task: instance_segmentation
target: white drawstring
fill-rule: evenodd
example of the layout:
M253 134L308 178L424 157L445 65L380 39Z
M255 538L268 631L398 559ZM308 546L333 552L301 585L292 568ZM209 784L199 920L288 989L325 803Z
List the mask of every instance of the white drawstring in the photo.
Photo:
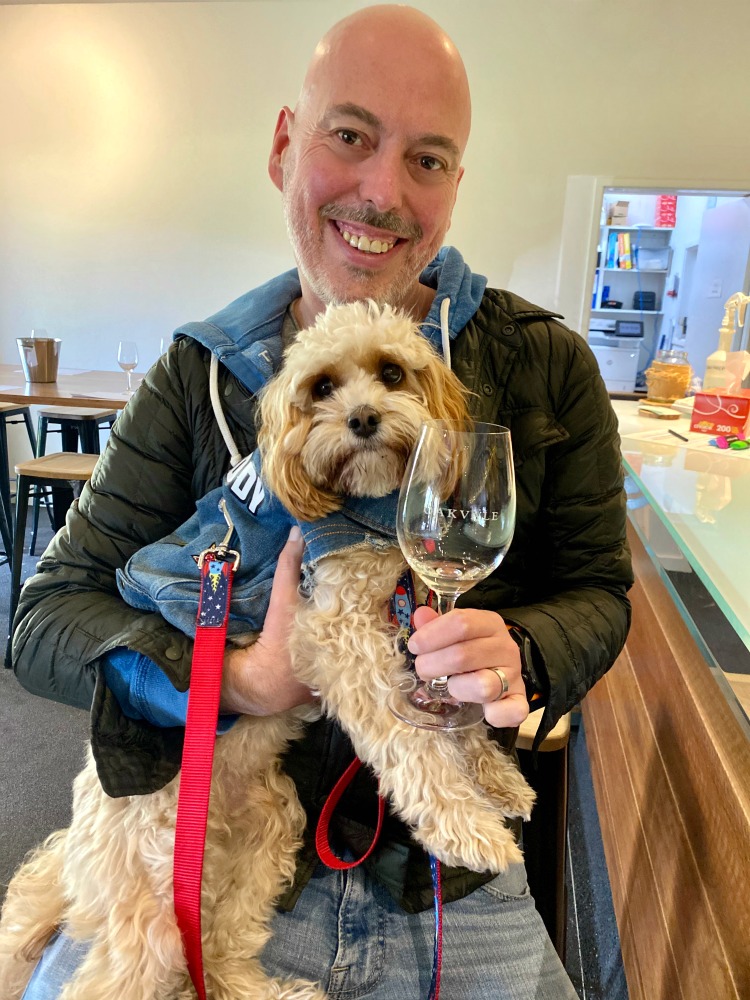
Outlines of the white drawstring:
M239 452L230 430L223 411L219 395L218 379L219 361L216 355L212 354L210 364L209 390L212 407L221 432L230 454L230 464L233 468L242 460L242 456Z
M447 295L441 302L440 311L440 319L443 357L448 368L451 369L451 358L449 332L448 322L450 305L450 299Z

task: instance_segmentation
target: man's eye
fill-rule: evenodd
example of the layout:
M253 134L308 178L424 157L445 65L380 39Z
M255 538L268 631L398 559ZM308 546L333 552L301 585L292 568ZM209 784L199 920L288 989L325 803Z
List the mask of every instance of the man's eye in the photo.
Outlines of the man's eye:
M331 378L327 376L323 376L313 384L313 398L318 399L329 397L334 392L334 384Z
M419 163L422 168L429 171L436 171L444 169L444 165L442 161L435 157L426 155L419 158Z
M381 371L381 380L386 385L396 385L402 381L403 377L403 370L396 364L389 363L389 364L384 365Z
M352 146L361 145L362 141L357 132L347 129L341 129L337 130L338 137L346 144Z

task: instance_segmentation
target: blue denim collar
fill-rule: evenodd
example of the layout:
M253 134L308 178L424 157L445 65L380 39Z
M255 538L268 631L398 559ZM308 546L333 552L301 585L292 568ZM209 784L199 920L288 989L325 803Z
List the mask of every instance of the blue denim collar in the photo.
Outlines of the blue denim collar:
M280 366L282 356L281 327L288 305L302 294L297 270L293 269L248 292L203 322L185 324L175 331L175 337L190 336L209 348L230 371L252 392L258 392ZM444 298L450 298L449 327L451 338L455 338L478 310L487 282L484 276L472 273L455 247L443 247L421 276L421 282L437 291L430 310L422 326L424 334L437 349L441 350L440 309Z

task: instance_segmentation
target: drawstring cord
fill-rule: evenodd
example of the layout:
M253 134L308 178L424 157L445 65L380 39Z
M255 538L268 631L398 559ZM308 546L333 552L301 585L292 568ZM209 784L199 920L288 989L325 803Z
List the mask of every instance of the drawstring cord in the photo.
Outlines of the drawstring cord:
M450 333L448 324L450 305L450 299L447 295L442 301L440 307L440 322L441 330L442 352L445 363L449 370L451 369Z
M229 428L220 400L218 381L219 360L216 355L212 353L210 362L209 385L210 398L214 414L230 455L230 464L233 469L243 458L239 451Z

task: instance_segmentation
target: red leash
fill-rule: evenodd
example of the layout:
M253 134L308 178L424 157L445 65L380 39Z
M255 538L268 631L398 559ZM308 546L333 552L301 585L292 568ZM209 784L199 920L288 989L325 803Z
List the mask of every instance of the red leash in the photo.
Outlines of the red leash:
M357 866L369 857L375 847L380 835L385 811L385 800L378 794L378 815L376 829L372 840L366 852L358 859L351 862L345 862L332 852L328 834L330 821L334 811L345 790L350 783L361 766L361 760L356 756L339 779L329 795L320 814L316 830L315 842L318 855L321 861L329 867L336 870L346 870Z
M220 506L229 527L225 540L201 553L197 560L201 575L201 584L187 713L176 822L173 878L175 915L182 937L189 974L200 1000L206 1000L201 938L201 887L212 770L226 636L233 575L239 564L239 553L227 547L234 527L222 499Z
M201 933L201 888L212 771L226 636L233 575L239 564L239 552L227 548L234 528L223 500L219 503L229 528L222 542L195 557L202 576L191 675L176 822L173 877L175 915L182 938L188 970L199 1000L206 1000ZM344 792L362 764L356 756L332 790L320 815L316 832L316 846L320 859L332 869L343 870L358 866L372 853L381 832L386 801L378 794L378 818L373 840L364 855L353 862L344 862L334 854L330 846L328 832L331 817ZM436 913L435 951L429 1000L438 1000L442 959L442 899L439 861L431 857ZM404 591L397 595L400 615L394 609L393 620L404 628L404 603L416 607L412 591L407 585L407 599L403 603Z

